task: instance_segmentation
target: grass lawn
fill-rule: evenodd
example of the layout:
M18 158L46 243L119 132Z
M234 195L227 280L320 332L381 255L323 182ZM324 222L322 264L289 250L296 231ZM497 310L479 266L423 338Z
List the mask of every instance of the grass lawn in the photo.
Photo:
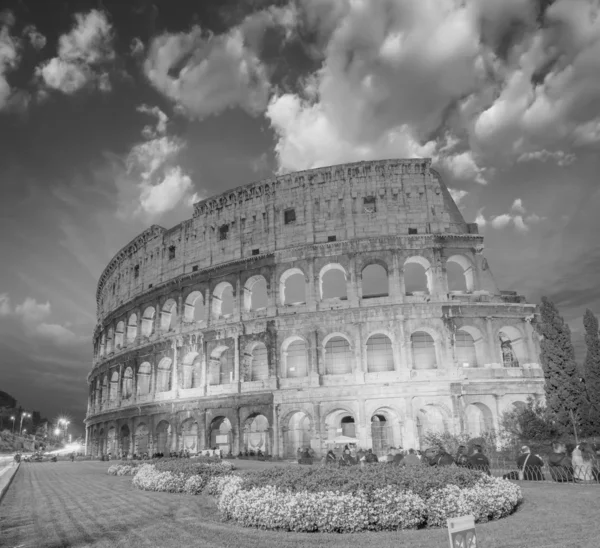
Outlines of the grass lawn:
M447 530L431 530L343 535L334 534L278 533L242 528L228 522L222 522L211 497L145 492L131 488L131 477L116 477L105 475L109 463L93 462L23 463L0 507L0 546L7 548L70 548L87 546L104 547L171 547L294 548L319 546L344 548L353 544L365 548L397 548L404 545L413 548L448 548ZM563 485L524 483L525 502L514 515L499 521L477 526L478 546L485 548L575 548L600 546L600 486Z

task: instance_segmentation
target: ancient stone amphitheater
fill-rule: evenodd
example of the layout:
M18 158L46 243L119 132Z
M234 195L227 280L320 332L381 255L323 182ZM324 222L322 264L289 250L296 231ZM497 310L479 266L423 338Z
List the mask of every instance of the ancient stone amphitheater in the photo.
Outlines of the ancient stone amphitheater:
M483 253L483 240L475 223L466 223L430 160L406 159L355 163L315 169L248 184L195 204L192 218L169 230L154 225L125 246L103 271L97 289L98 323L94 335L94 362L89 377L86 449L90 454L164 452L188 447L189 451L218 447L227 453L260 449L270 455L287 457L308 444L320 455L341 435L359 440L358 444L380 452L388 445L419 448L427 431L468 431L475 435L496 428L502 411L523 403L529 394L543 394L543 373L538 364L539 342L531 324L536 308L514 292L499 291Z

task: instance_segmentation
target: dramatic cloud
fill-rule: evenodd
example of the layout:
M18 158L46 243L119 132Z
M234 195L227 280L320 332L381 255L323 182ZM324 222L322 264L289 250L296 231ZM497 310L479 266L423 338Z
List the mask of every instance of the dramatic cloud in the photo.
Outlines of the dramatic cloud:
M574 154L567 154L560 150L551 152L544 149L542 150L533 152L525 153L518 157L517 161L519 162L538 161L545 162L549 160L554 160L561 167L567 166L574 162L576 158Z
M481 227L485 227L488 223L494 228L501 229L513 224L516 230L520 232L528 232L531 226L544 220L536 214L528 214L520 198L514 200L510 212L491 217L488 222L483 215L483 209L479 210L475 220Z
M105 13L97 10L92 10L87 14L76 14L74 26L70 33L61 36L59 40L58 55L46 62L35 71L48 88L58 90L66 94L72 94L89 85L94 86L105 92L110 91L111 87L108 71L109 64L115 59L115 53L113 47L113 31Z
M23 36L27 37L30 43L36 50L40 50L44 48L47 42L46 37L38 31L35 25L29 25L24 28L22 32Z
M10 30L14 22L14 17L11 12L5 11L0 13L0 111L10 105L9 104L11 96L11 89L7 79L7 73L12 69L16 68L19 61L19 55L20 43L18 39L10 34Z
M461 190L450 188L449 191L454 201L458 206L464 198L468 195L468 192L464 190Z

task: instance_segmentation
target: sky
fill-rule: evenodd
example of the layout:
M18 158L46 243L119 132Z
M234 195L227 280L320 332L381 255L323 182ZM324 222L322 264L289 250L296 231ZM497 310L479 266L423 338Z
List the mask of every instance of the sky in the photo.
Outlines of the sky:
M215 193L280 173L360 160L431 156L468 222L477 221L485 238L487 259L501 289L517 291L536 304L544 294L554 301L571 326L579 358L584 351L582 317L586 307L600 314L600 245L600 191L598 185L600 133L600 2L596 0L343 0L232 1L3 0L0 17L0 388L50 419L66 413L82 432L87 398L86 377L91 368L96 284L103 269L119 249L152 223L168 228L192 216L192 203Z

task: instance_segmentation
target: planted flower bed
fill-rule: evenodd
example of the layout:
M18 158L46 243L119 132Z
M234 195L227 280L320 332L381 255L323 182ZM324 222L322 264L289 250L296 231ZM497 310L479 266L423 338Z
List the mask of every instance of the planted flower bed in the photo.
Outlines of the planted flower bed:
M408 529L445 526L447 518L473 513L477 522L483 522L507 516L515 510L522 498L521 488L508 481L490 477L479 472L452 467L403 469L374 464L359 469L303 468L276 468L265 471L225 476L211 480L207 485L206 493L218 495L218 507L226 518L232 519L245 526L267 529L306 532L348 532Z

